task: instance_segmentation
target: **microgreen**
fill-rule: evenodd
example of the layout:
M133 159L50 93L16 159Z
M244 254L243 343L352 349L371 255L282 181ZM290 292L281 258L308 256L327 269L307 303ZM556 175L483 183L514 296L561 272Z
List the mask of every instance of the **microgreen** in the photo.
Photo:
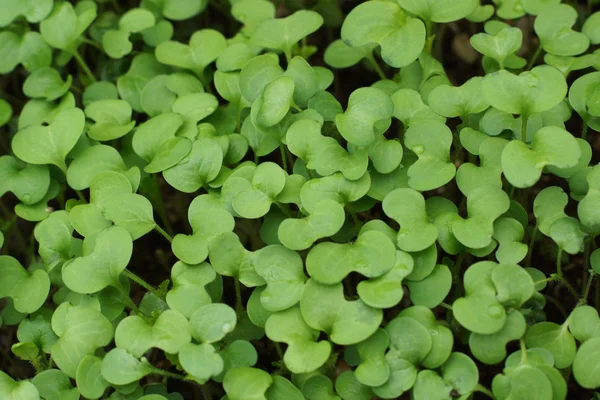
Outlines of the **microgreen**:
M521 399L552 400L600 398L600 249L600 173L597 135L600 130L600 6L599 1L521 0L373 0L351 3L321 0L306 2L259 0L160 0L122 1L4 0L0 17L0 325L0 398L11 400L182 400L190 398L241 400L358 400L410 398L414 400Z

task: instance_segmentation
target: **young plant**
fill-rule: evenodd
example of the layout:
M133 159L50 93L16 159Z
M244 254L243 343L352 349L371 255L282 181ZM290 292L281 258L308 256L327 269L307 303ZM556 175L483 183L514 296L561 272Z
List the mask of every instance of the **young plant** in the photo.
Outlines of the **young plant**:
M600 399L600 248L600 171L597 135L600 131L600 14L599 1L523 0L370 0L347 5L325 0L303 2L168 0L4 0L0 9L0 339L0 400L169 400L222 398L231 400L510 399Z

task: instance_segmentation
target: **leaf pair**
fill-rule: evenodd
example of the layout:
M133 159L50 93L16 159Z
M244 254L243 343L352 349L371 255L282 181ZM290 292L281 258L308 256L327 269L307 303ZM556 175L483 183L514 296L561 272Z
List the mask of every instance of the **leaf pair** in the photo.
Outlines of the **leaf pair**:
M106 171L95 175L90 184L90 203L74 206L70 213L70 219L74 229L83 236L93 236L113 224L122 227L130 234L134 241L155 228L152 206L148 199L132 192L132 186L129 180L122 174L112 171Z
M505 326L507 318L505 308L518 308L534 294L534 287L532 278L523 268L514 264L498 264L488 261L484 261L471 265L467 270L463 278L466 296L456 300L453 305L453 313L460 324L472 332L479 334L488 335L498 332Z
M119 20L118 29L110 29L105 31L102 40L102 44L105 51L111 58L119 59L132 52L133 46L129 39L130 34L140 32L155 25L155 17L150 11L140 8L134 8L123 14Z

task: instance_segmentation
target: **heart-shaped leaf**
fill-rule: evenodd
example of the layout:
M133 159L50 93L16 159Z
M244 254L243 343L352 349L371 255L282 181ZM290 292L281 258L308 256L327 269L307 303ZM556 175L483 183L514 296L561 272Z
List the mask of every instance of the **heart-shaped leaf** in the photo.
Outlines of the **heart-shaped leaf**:
M423 21L409 16L396 3L388 2L367 2L356 7L348 14L342 26L341 35L342 40L352 47L359 47L371 44L377 44L381 46L382 58L389 65L396 68L401 68L407 66L417 59L425 45L426 30Z
M87 238L84 242L84 256L75 258L71 261L65 263L62 269L62 277L67 287L78 293L95 293L110 285L120 287L119 276L126 268L130 260L133 249L133 242L127 230L118 226L114 226L101 231L98 235Z
M286 343L288 346L284 355L283 360L287 368L294 373L298 374L311 372L316 370L322 366L329 358L332 345L327 341L317 341L319 331L310 328L303 318L299 307L294 307L284 311L278 312L271 315L266 322L265 329L267 336L273 341Z
M73 148L82 134L85 122L85 117L82 111L77 108L71 108L59 112L51 124L47 126L37 125L31 125L21 130L13 137L12 148L16 155L22 160L32 164L52 164L58 166L65 174L67 170L65 159L67 155Z
M32 313L38 310L44 303L48 295L50 287L50 278L44 269L38 269L31 273L24 268L17 259L10 256L0 256L0 271L3 278L0 284L0 298L8 297L12 298L16 310L23 313Z

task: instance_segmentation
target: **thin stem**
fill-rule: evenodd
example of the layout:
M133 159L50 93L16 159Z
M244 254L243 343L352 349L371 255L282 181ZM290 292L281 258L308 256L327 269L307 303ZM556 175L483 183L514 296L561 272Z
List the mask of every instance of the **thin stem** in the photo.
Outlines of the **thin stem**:
M562 254L563 250L562 247L559 247L558 249L556 263L556 270L558 278L562 280L563 279L562 266Z
M584 140L586 140L588 131L588 125L586 121L582 121L583 123L581 137Z
M177 374L164 370L157 368L153 368L152 373L155 374L163 376L169 378L176 379L182 381L187 382L191 381L189 379L182 375Z
M528 117L527 115L523 115L521 116L522 122L521 141L524 141L522 142L527 143L527 125Z
M153 286L148 283L143 279L127 269L126 268L123 272L123 273L127 278L137 283L144 288L153 294L158 297L161 297L159 292Z
M238 278L234 278L235 289L236 299L236 311L238 315L242 313L244 310L242 299L241 286L240 282Z
M212 396L209 389L206 385L202 385L201 387L202 393L204 400L212 400Z
M279 343L274 341L275 342L273 342L277 352L281 360L282 359L283 361L284 354Z
M164 229L157 224L155 224L155 228L154 229L159 233L167 240L171 243L173 239L172 238Z
M568 315L562 304L555 299L555 298L548 295L544 295L545 299L554 305L561 314L565 319L569 316Z
M557 279L553 276L551 276L551 277L537 281L534 282L534 286L536 286L542 283L552 282L553 281Z
M540 43L532 57L527 65L526 70L531 70L535 63L539 57L543 49L541 43Z
M588 298L591 287L591 286L596 275L595 273L590 273L587 284L580 300L580 304L586 304L587 302L587 298Z
M282 162L282 164L284 171L289 172L288 170L288 166L286 153L286 149L284 145L282 144L280 144L280 150Z
M528 249L526 267L531 267L532 256L533 254L533 249L535 242L535 237L538 231L538 225L536 224L532 233L529 244Z
M567 281L563 274L562 269L562 254L563 250L560 246L557 254L556 267L556 271L557 269L556 276L557 278L567 289L575 298L579 299L579 295L572 285Z
M128 293L125 290L120 283L121 282L117 282L114 286L122 297L125 302L127 307L128 307L138 314L140 315L144 315L143 313L135 303L130 297Z
M528 360L527 350L525 341L522 337L520 340L521 364L527 364Z
M72 54L81 67L84 71L84 72L92 82L96 82L97 81L95 77L83 58L81 56L77 50L75 50Z
M104 51L104 50L101 45L100 45L96 42L84 37L82 38L81 39L82 43L84 43L92 46L100 50Z
M80 200L87 203L87 200L83 194L80 190L75 190L76 193L79 199Z
M452 310L452 306L446 303L442 302L439 305L443 307L444 308L449 309L447 310Z
M495 398L492 392L488 389L480 384L477 384L475 391L478 391L486 395L492 399L496 399Z
M371 55L367 57L368 61L370 62L376 73L377 73L381 80L386 80L387 78L384 72L375 58L372 54Z

